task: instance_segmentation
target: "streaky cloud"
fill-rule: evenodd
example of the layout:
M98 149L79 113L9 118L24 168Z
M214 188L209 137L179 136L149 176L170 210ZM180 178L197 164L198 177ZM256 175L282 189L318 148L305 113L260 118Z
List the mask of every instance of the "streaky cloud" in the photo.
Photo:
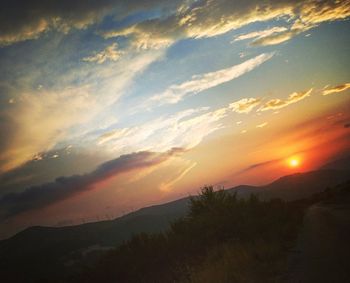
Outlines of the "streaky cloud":
M122 51L118 50L118 44L116 43L111 44L113 45L108 46L103 50L90 56L86 57L85 57L81 60L88 62L95 62L99 64L101 64L109 60L113 61L117 61L121 56L123 53Z
M275 45L283 43L291 39L295 36L307 30L308 29L300 29L296 30L288 30L281 32L276 33L256 39L249 44L251 46L264 46Z
M350 83L346 83L344 84L339 85L332 87L327 87L322 91L322 95L326 96L326 95L342 92L350 88Z
M302 100L311 95L311 94L313 90L312 88L308 90L301 92L295 92L289 95L287 99L284 100L280 99L272 99L268 101L257 110L259 111L263 111L279 109L283 108L289 105L297 102Z
M141 11L147 11L156 9L166 11L157 18L148 18L143 21L124 27L113 27L107 31L103 31L102 35L106 38L125 36L130 38L134 46L142 49L166 47L178 40L186 38L202 38L216 36L255 22L262 22L278 18L284 18L287 23L292 23L292 31L298 30L294 26L301 23L308 28L316 26L324 22L345 19L350 15L349 0L341 1L328 0L322 1L302 0L298 1L286 0L269 0L265 1L249 0L184 1L178 0L171 1L167 0L141 1L96 0L88 1L78 0L74 1L64 0L41 1L35 0L4 0L3 7L0 13L0 46L12 44L31 39L35 39L52 30L66 34L72 30L82 30L102 21L108 16L112 16L117 19L123 19L132 14L136 14Z
M49 1L29 0L5 0L1 1L0 20L1 29L0 34L0 46L10 45L18 42L35 39L50 31L55 31L66 34L74 30L84 30L95 24L100 22L107 16L112 15L116 18L123 18L140 11L145 11L156 8L160 8L166 11L175 9L181 1L177 0L172 1L164 0L144 1L140 0L132 1L106 0L92 0L88 1L82 0L53 0Z
M206 107L202 107L195 109L188 109L168 116L160 117L150 121L136 125L132 127L115 129L100 135L97 140L97 145L101 147L106 147L107 150L114 152L131 152L139 149L155 151L165 151L175 147L188 148L192 148L199 144L206 136L221 128L220 121L227 116L227 108L221 108L211 111Z
M245 34L241 34L235 37L233 41L231 43L238 41L246 40L248 39L259 38L257 39L263 38L269 36L273 34L280 33L286 31L287 29L286 27L282 27L279 26L275 27L263 30L256 31Z
M145 151L123 155L115 159L106 162L97 167L94 171L83 175L75 175L67 177L58 177L55 181L37 186L33 186L26 189L22 192L16 193L8 193L0 198L0 219L4 219L32 209L39 209L66 199L78 194L92 189L96 183L100 182L109 178L114 177L122 173L134 170L152 167L166 161L173 156L177 156L185 151L180 148L172 148L171 150L161 153Z
M167 191L171 190L174 185L178 182L195 167L197 166L197 162L195 162L187 161L188 165L183 169L178 172L175 177L170 180L167 181L160 184L160 190L163 191Z
M170 86L167 90L160 94L155 95L149 99L149 103L154 102L158 105L169 104L174 104L179 102L187 96L196 94L224 83L228 82L241 76L253 70L259 66L273 57L275 53L264 53L259 55L240 64L232 66L228 68L204 74L197 75L193 76L191 80L184 82L180 84Z
M280 34L265 34L265 38L257 39L256 45L268 45L277 44L285 41L302 32L317 26L324 22L328 22L345 19L350 16L350 8L349 1L335 1L331 0L321 1L303 0L299 1L283 0L274 1L274 0L263 1L249 0L244 1L220 0L215 1L195 1L190 4L180 6L176 13L172 13L166 17L162 17L150 19L128 26L120 28L115 28L101 33L105 38L120 37L126 37L131 38L131 44L139 49L156 48L164 46L168 46L179 40L187 38L207 38L221 35L252 23L259 22L263 22L279 18L284 20L290 27L287 31L280 31Z
M256 128L263 128L268 125L268 122L264 122L262 123L257 125Z
M239 113L248 113L252 111L256 106L260 104L261 100L260 98L244 98L240 100L232 103L229 106L230 109L232 109L232 111Z

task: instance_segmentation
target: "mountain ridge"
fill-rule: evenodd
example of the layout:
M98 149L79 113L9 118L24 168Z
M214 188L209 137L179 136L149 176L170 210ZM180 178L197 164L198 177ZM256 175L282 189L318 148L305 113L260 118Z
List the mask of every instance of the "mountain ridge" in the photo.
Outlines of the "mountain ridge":
M0 273L10 270L16 266L20 266L25 269L23 272L34 275L47 271L47 275L53 272L67 272L67 270L76 270L82 267L92 260L97 260L98 256L106 250L118 246L135 234L144 233L156 233L164 231L170 226L173 221L187 214L190 196L166 203L143 208L115 219L88 223L74 226L54 227L34 226L26 229L7 239L0 241ZM240 185L226 190L236 194L240 198L249 197L252 193L258 195L261 199L281 198L285 200L293 200L305 197L350 180L350 170L338 170L329 169L325 170L318 170L302 173L297 173L281 177L267 185L259 186Z
M321 169L311 171L294 173L280 177L268 184L260 186L249 185L245 184L226 189L227 191L237 193L237 197L246 197L253 193L258 195L263 198L281 198L287 200L293 200L299 197L307 196L313 193L317 193L321 189L325 189L329 186L333 186L344 181L348 180L347 176L350 176L350 170ZM118 221L126 221L133 217L147 215L157 215L160 211L164 214L177 214L185 209L189 200L190 196L163 203L144 207L119 217L109 220L105 220L75 225L57 227L49 226L32 226L25 229L6 239L0 240L0 243L15 237L23 233L38 229L43 230L53 230L58 231L63 229L68 231L77 227L83 228L92 226L97 223L105 225L112 224ZM319 184L313 186L312 192L303 190L306 188L298 189L304 194L290 196L290 188L288 188L287 195L281 194L285 189L281 190L280 186L286 186L288 182L294 182L293 187L298 183L305 187L309 186L311 184L304 177L309 177L322 178L322 180L332 177L336 179L329 182L325 182L323 186ZM300 176L303 180L295 182ZM321 168L325 168L323 165Z

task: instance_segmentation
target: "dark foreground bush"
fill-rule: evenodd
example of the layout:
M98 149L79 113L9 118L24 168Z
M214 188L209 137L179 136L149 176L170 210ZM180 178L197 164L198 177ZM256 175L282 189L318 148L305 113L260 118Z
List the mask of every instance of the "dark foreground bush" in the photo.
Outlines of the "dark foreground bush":
M301 223L304 205L296 202L288 203L279 200L261 201L253 195L248 200L238 199L236 195L221 191L215 192L212 187L205 187L199 196L191 199L190 208L188 216L175 222L167 233L150 235L144 234L136 235L117 249L108 253L96 266L88 268L76 281L81 282L184 282L273 282L278 282L284 267L286 255L296 236Z

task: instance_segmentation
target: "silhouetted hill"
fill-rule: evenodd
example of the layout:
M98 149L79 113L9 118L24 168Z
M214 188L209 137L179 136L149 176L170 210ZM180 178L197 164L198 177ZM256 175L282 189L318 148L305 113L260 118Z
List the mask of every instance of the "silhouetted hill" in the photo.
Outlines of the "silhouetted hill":
M133 235L142 232L150 233L163 231L168 228L171 222L185 214L187 210L188 199L181 199L168 203L144 208L114 220L97 222L74 226L62 227L31 227L6 240L0 241L0 274L11 271L16 274L17 267L21 265L22 273L27 275L46 274L59 274L64 270L76 269L76 263L80 264L86 261L94 260L97 255L105 250L119 245Z
M321 170L333 169L334 170L350 170L350 156L346 156L346 157L332 161L326 164L319 168Z
M263 186L256 186L242 185L229 189L230 192L236 192L239 197L249 197L251 193L258 195L261 199L278 198L286 200L294 200L311 196L312 194L320 192L324 190L328 187L332 187L336 185L344 182L350 179L350 170L319 170L302 173L298 173L282 177L267 185Z
M189 198L184 198L169 203L148 207L113 220L66 227L31 227L6 240L0 241L0 274L4 273L23 274L30 277L39 274L50 274L54 276L63 272L75 272L84 264L92 262L107 249L117 246L134 235L142 232L151 233L163 231L168 228L172 221L187 214L189 202ZM262 199L279 198L286 200L293 200L310 196L315 193L320 192L350 179L350 171L344 170L319 170L305 173L299 173L283 177L267 185L259 187L244 185L229 189L230 192L236 192L238 197L246 198L253 193L257 195ZM18 271L20 266L20 273Z
M341 170L320 170L303 173L298 173L282 177L270 184L259 188L262 190L261 196L266 199L271 198L280 198L286 200L294 200L303 198L308 197L314 194L324 190L329 187L332 187L336 185L344 182L350 179L350 171Z

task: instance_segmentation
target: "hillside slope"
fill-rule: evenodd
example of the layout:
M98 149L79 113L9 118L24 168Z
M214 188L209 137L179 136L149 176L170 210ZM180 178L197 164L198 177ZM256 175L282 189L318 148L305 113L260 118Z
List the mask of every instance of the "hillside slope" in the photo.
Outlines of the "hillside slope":
M185 215L188 211L189 197L168 203L144 208L119 218L112 220L67 227L31 227L6 240L0 241L0 274L16 274L20 265L21 273L27 276L36 275L41 273L52 274L64 272L74 272L83 263L94 261L100 253L109 248L117 246L135 234L142 232L150 233L163 231L167 229L172 221ZM344 170L333 170L329 169L295 174L283 177L265 186L257 187L244 185L227 190L231 192L236 192L238 197L246 197L253 193L257 195L262 199L279 198L286 200L292 200L310 196L315 193L322 191L328 187L332 187L350 179L350 171Z

